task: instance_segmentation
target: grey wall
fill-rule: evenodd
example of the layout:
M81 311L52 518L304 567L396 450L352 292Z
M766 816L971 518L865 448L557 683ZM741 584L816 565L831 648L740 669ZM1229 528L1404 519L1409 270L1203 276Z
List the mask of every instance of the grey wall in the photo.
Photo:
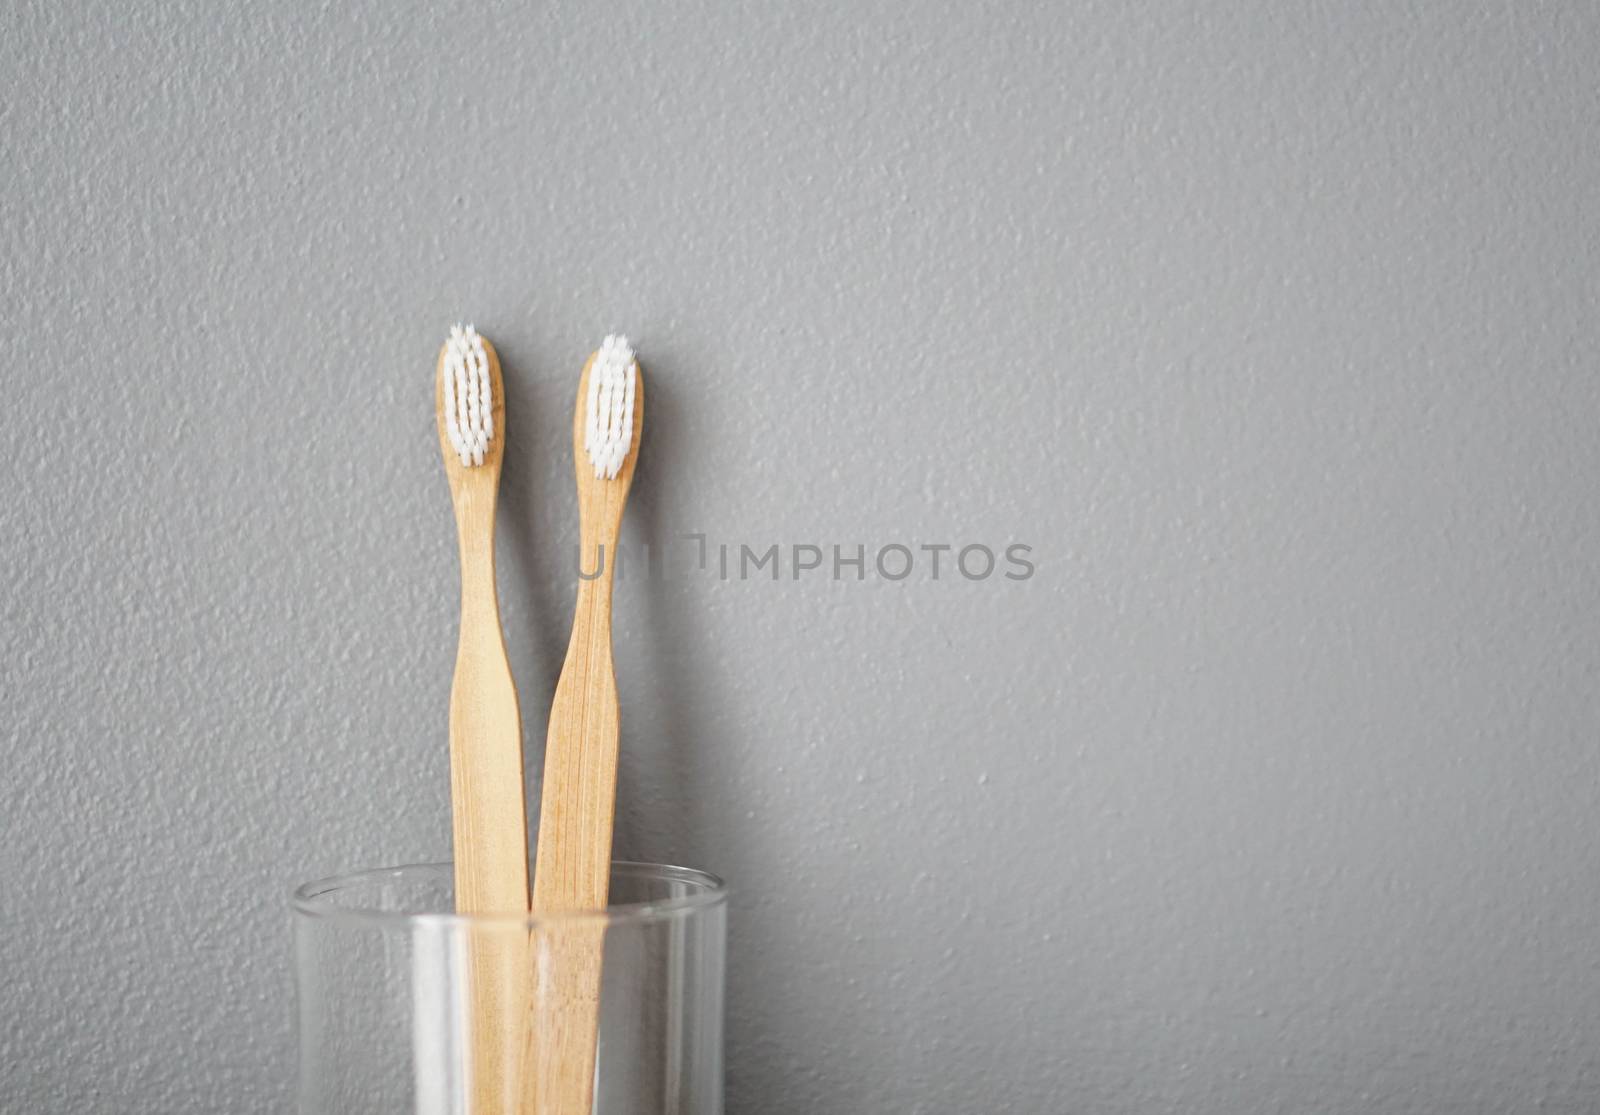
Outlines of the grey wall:
M613 327L638 337L652 393L629 543L703 531L713 544L1030 544L1032 579L911 578L720 580L714 570L622 585L617 626L626 747L619 851L718 870L735 885L728 1084L731 1112L1579 1112L1600 1106L1600 694L1597 315L1600 12L1586 4L1204 2L516 5L127 3L5 5L0 47L4 437L0 993L0 1110L90 1113L284 1110L292 1063L285 887L334 870L449 854L444 720L454 640L455 553L431 410L434 351L456 316L476 321L503 352L511 413L500 553L505 615L535 766L573 594L569 412L583 355Z

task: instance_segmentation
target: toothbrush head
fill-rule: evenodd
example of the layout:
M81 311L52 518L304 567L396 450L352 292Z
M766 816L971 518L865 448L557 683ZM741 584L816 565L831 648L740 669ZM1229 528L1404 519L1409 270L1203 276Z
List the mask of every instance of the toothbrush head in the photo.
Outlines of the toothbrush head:
M483 466L495 437L495 409L501 404L496 392L498 373L492 351L472 325L457 324L451 329L439 361L440 395L439 404L442 433L464 468Z
M634 446L639 369L635 353L625 335L608 335L591 360L587 375L583 447L596 479L609 480L617 477Z

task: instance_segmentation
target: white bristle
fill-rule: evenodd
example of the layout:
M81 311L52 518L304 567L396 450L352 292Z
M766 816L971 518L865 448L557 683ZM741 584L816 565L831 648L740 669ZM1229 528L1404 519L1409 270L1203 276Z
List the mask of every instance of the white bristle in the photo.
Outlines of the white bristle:
M631 447L637 372L635 353L625 336L608 334L594 359L589 378L586 403L585 449L597 478L610 479L616 476L625 462Z
M471 324L452 326L448 339L443 382L446 431L451 445L458 454L462 465L468 467L481 465L494 434L492 413L493 401L487 354L483 341Z

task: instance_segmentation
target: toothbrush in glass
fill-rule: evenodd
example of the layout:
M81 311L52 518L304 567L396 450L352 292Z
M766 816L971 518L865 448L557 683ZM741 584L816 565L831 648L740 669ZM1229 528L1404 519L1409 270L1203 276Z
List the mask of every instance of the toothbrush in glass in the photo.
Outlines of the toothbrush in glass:
M611 648L612 593L621 520L633 478L643 421L643 390L638 364L625 336L609 336L584 366L573 423L580 529L580 576L572 635L552 703L548 730L532 899L534 916L604 912L608 899L619 743L618 703ZM539 1115L589 1115L593 1101L604 917L557 918L534 940L536 1001L532 1039L534 1111Z
M499 620L494 561L494 523L505 436L503 389L499 362L493 346L471 326L454 326L439 355L436 388L438 432L458 530L461 579L461 619L449 719L456 912L525 914L529 907L527 840L520 714ZM502 941L480 932L470 943L469 1082L475 1115L497 1115L505 1109L503 1097L515 1094L516 1047L527 1000L517 991L527 985L527 954L515 934Z

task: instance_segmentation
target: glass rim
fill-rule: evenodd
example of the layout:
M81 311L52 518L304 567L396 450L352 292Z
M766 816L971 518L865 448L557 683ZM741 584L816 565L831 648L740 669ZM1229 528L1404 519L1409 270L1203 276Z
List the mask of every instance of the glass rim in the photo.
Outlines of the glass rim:
M387 928L407 927L516 926L527 929L559 924L632 924L657 922L725 904L728 890L725 880L707 871L674 865L618 860L612 862L612 872L693 883L699 889L681 896L610 905L604 910L536 914L513 912L481 913L433 912L383 909L369 905L339 905L327 900L326 895L421 870L453 872L452 861L401 864L367 869L311 880L292 889L290 906L296 914L316 921Z

